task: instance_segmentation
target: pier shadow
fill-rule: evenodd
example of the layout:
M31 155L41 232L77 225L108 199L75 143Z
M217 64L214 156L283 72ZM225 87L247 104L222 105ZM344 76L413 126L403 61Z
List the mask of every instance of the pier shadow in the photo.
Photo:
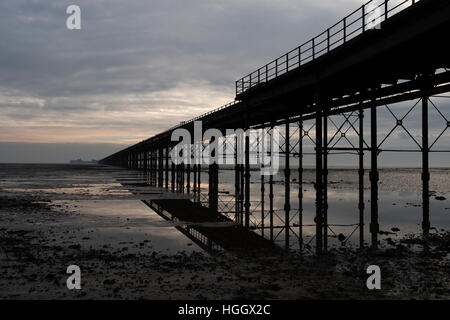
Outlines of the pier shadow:
M275 244L273 242L238 224L226 216L203 206L199 203L195 203L191 201L189 195L176 193L169 192L164 189L151 187L144 181L127 181L116 179L133 194L144 196L140 200L166 221L170 221L174 223L174 227L201 248L210 253L228 252L238 255L254 256L265 255L277 255L286 253L283 249Z

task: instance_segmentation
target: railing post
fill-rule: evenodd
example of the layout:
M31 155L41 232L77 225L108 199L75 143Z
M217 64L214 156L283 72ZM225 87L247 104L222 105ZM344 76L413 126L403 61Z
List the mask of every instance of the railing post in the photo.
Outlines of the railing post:
M331 51L330 50L330 28L328 28L327 31L327 52Z
M365 32L365 5L362 5L362 32Z
M385 8L385 20L389 19L388 18L388 1L390 0L385 0L384 6Z
M312 38L312 57L314 61L315 58L315 38Z
M298 49L298 67L302 66L301 65L301 46L299 46Z
M286 57L286 72L290 71L289 70L289 63L288 65L289 59L289 55L287 52Z
M346 27L347 29L347 25L346 16L343 20L343 27L344 39L343 37L344 43L346 43L347 37L347 32Z

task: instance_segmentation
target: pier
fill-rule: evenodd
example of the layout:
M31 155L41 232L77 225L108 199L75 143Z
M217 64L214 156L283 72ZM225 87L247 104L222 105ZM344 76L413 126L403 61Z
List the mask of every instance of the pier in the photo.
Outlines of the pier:
M358 211L346 237L358 237L360 248L365 246L364 225L370 224L370 247L377 248L379 241L379 155L386 153L418 153L421 158L422 175L419 182L422 187L422 229L425 237L430 233L430 154L450 152L437 147L449 131L450 121L439 102L450 90L450 52L448 44L450 31L450 2L446 0L373 0L365 4L315 37L245 76L235 82L236 96L233 102L180 124L101 160L101 164L143 171L148 186L163 189L167 192L187 194L189 199L149 201L148 205L160 212L169 211L183 222L198 216L200 222L229 220L240 227L205 230L214 239L214 233L256 231L262 236L247 244L257 246L283 238L283 247L288 251L295 242L300 251L312 243L304 243L303 192L305 158L313 159L315 172L315 234L312 239L316 253L320 254L328 249L328 239L335 225L329 223L328 208L329 169L336 155L352 155L358 170L359 188ZM179 141L171 141L172 133L178 129L186 129L193 137L196 122L201 122L203 132L214 128L222 133L225 147L237 150L242 143L245 157L242 164L237 162L232 169L230 165L190 163L175 164L169 156ZM280 142L270 156L279 158L284 177L284 204L282 209L274 208L274 176L259 175L250 161L251 139L247 135L240 144L237 135L226 135L229 129L261 130L264 137L270 137L276 128L280 134ZM220 194L220 172L223 168L234 171L234 194ZM388 140L396 130L402 130L414 148L391 148ZM379 109L385 109L391 116L391 130L385 135L380 135ZM211 141L199 141L194 138L188 146L194 150L199 146L206 148ZM258 174L260 187L257 195L251 187L251 177ZM441 120L442 127L430 128L430 115ZM367 175L370 179L370 198L366 200L364 180ZM407 113L397 112L398 104L408 104ZM411 122L421 129L419 138L410 128ZM296 199L292 199L292 185L299 189ZM370 212L370 221L364 219L366 210ZM215 239L225 247L234 245ZM430 129L437 130L437 134L430 134ZM366 165L365 156L371 159ZM410 117L414 113L421 117Z

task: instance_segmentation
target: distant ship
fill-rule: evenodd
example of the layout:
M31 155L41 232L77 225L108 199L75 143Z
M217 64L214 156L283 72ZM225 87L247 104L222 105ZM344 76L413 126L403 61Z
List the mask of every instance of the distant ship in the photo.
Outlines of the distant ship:
M70 164L94 164L99 162L97 160L85 161L80 158L81 159L74 160L70 160Z

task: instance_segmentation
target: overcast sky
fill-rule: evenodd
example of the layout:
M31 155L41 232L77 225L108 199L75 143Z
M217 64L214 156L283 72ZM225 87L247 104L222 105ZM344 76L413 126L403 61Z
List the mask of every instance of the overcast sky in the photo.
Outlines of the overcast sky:
M100 158L127 145L136 143L169 127L234 100L234 81L319 33L365 2L358 0L220 0L126 0L80 0L74 1L50 0L0 1L0 162L64 162L77 157ZM74 3L81 7L82 30L67 30L66 25L66 7ZM38 142L46 148L36 148ZM52 147L56 152L45 151Z

